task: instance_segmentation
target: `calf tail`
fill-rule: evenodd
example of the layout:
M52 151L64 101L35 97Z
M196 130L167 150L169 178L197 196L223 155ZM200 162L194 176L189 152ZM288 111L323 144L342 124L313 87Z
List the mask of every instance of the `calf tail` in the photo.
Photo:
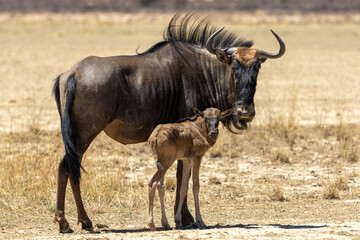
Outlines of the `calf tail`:
M76 90L74 74L68 78L66 85L66 95L64 111L61 111L60 96L59 85L60 75L55 81L53 91L60 116L61 120L61 128L62 136L65 148L65 154L64 161L66 169L70 176L73 183L77 184L80 182L81 174L80 169L83 169L80 162L80 155L78 151L76 146L77 138L76 128L73 121L72 116L72 108Z
M156 162L157 168L163 171L164 169L160 162L158 160L158 153L156 148L158 143L157 142L158 132L156 132L155 135L153 134L150 136L149 141L149 145L153 153L154 157L156 160Z

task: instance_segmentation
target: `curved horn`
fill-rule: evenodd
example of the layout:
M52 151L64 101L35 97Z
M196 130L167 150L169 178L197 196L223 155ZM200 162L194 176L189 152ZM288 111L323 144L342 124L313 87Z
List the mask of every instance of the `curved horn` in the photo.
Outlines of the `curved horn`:
M269 53L262 50L256 49L258 53L259 58L267 58L274 59L279 58L285 53L286 49L286 47L283 41L282 40L274 31L270 30L276 38L278 40L280 47L280 49L278 53Z
M228 48L230 49L226 50L226 54L228 55L232 55L235 51L237 48L238 47L231 47L233 48Z
M213 46L213 42L218 33L220 33L224 28L223 26L222 28L213 33L207 40L206 43L206 48L210 53L215 54L215 51L212 46Z

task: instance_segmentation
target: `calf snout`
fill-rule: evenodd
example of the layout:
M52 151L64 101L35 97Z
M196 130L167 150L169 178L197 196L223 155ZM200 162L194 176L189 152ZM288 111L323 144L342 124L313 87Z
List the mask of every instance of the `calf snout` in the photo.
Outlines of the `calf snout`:
M218 136L219 132L219 130L217 129L211 129L209 133L210 136L213 137Z

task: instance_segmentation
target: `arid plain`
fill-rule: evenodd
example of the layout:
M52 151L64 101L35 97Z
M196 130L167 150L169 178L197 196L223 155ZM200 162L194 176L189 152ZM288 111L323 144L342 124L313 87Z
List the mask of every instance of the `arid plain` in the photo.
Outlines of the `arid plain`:
M211 14L211 20L219 26L224 26L241 36L255 41L255 47L274 52L279 48L269 29L276 31L286 43L287 51L283 58L264 62L259 76L255 101L257 114L249 129L237 136L220 127L221 135L217 143L204 157L200 175L200 201L203 219L210 228L206 230L180 230L149 232L146 225L147 213L147 183L157 167L146 144L124 146L102 134L92 143L82 163L89 174L82 174L82 193L86 209L95 226L93 233L82 231L77 222L76 209L70 187L67 192L66 215L75 233L66 235L58 234L58 225L52 222L55 208L57 163L64 152L60 131L60 124L55 102L51 95L53 79L83 58L90 55L106 56L135 54L136 49L144 50L162 39L162 33L172 15L168 14L86 14L0 15L0 239L220 239L360 239L360 72L360 15L343 15L271 16L258 12L255 17L248 14ZM175 165L166 177L166 196L167 214L172 227L175 179ZM156 200L155 211L155 224L160 227L160 207ZM190 211L194 213L192 195L189 191Z

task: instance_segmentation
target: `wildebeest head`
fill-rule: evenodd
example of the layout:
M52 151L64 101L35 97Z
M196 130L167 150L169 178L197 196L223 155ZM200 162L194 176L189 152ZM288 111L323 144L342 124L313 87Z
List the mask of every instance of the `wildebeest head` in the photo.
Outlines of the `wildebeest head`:
M214 49L213 44L215 37L225 28L223 27L212 34L208 39L206 43L206 47L209 52L215 55L219 61L225 64L228 64L231 69L235 81L236 89L236 102L235 106L237 118L240 120L240 124L246 126L245 122L249 122L254 118L255 114L254 95L255 95L258 73L262 63L263 63L269 58L273 59L281 57L285 52L286 48L284 43L281 39L275 32L271 31L279 42L280 48L279 53L270 53L257 49L244 46L234 47L227 49Z
M233 109L229 109L225 111L221 112L219 109L215 108L208 108L203 111L201 111L194 107L193 110L196 115L203 118L205 122L206 130L208 134L211 138L216 139L218 136L219 132L218 127L219 123L222 119L227 117L233 113Z

